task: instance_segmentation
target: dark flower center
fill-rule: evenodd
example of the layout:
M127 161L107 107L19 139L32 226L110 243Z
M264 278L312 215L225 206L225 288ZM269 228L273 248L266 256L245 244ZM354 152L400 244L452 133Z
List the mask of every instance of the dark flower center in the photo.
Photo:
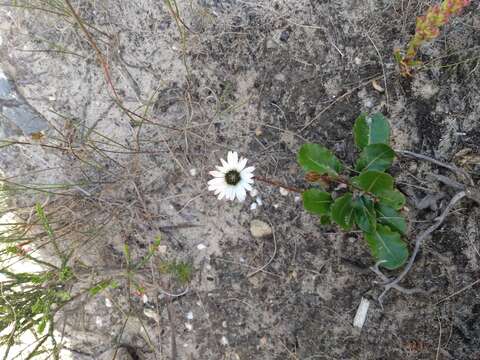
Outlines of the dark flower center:
M231 170L227 172L225 176L226 183L233 186L238 184L239 183L241 179L240 174L238 171L234 170Z

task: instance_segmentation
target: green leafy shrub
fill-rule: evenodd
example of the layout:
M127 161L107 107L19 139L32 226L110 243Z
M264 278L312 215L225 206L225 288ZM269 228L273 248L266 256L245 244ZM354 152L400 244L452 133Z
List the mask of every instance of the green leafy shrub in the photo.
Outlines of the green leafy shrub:
M353 131L355 143L360 153L353 169L345 165L329 150L318 144L304 144L298 154L298 162L307 173L306 180L316 185L302 193L304 207L307 211L320 217L321 224L337 223L345 232L357 228L362 232L374 259L387 269L395 269L401 267L408 259L408 250L403 238L407 228L405 220L399 212L405 203L405 196L395 188L393 177L386 172L394 161L395 153L389 146L390 134L390 126L386 118L379 112L370 116L363 114L356 119ZM345 192L334 196L329 190L335 184L341 184Z

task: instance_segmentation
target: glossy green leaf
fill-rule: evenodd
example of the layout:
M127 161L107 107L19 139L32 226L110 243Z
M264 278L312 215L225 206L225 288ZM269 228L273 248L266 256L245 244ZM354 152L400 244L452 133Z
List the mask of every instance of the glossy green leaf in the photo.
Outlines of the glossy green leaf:
M371 170L384 171L388 169L391 165L395 156L394 152L388 145L382 144L372 144L365 147L361 153L356 163L356 171L367 171Z
M372 200L364 196L355 199L353 204L354 208L354 216L355 222L359 228L365 232L371 232L375 231L376 227L376 214L374 204Z
M332 206L331 210L331 214L332 218L341 228L345 230L349 230L352 228L354 221L354 206L351 193L346 193L346 194L336 199Z
M305 171L312 171L316 172L320 174L327 174L333 176L337 176L343 167L340 161L334 156L332 152L324 147L317 144L304 144L301 148L298 154L298 160L299 164L303 167Z
M393 208L384 204L380 203L375 205L375 209L377 213L377 218L378 222L383 224L389 226L392 230L400 232L401 234L405 234L407 229L406 221L402 215Z
M383 143L388 145L390 136L390 126L386 118L381 113L376 113L372 115L362 114L356 119L353 130L355 142L358 148L362 151L367 145Z
M382 261L381 266L391 270L401 267L406 261L408 257L408 251L406 243L401 239L401 235L397 232L392 231L389 227L378 224L376 232L370 233L364 233L365 238L370 248L372 255L377 261Z
M391 189L387 190L381 191L376 194L382 203L392 207L397 210L401 209L404 205L406 201L405 196L399 191L395 189Z
M331 216L329 215L321 215L320 218L320 224L323 225L330 225L332 222Z
M370 193L377 195L389 190L393 190L394 181L393 177L386 173L374 170L362 172L355 180L354 183L362 189Z
M330 208L333 201L330 193L322 191L315 189L310 189L302 192L303 203L306 210L314 214L321 215L327 214L330 212Z

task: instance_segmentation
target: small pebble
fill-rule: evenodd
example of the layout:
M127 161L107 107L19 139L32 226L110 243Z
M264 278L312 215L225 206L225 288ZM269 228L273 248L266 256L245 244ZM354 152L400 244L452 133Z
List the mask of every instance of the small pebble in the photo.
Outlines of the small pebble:
M299 202L301 199L301 197L299 196L295 196L294 200L295 202Z
M185 323L185 326L188 331L191 331L193 329L193 325L189 323Z
M281 195L283 196L287 196L289 193L289 191L283 188L279 188L281 189L279 190Z
M225 346L228 346L229 344L229 343L228 339L224 336L222 336L221 340L221 344Z
M190 311L186 314L186 318L189 320L193 320L193 313L194 312Z
M105 298L105 303L106 307L111 308L112 306L112 304L110 300L111 299Z
M148 298L146 294L143 294L142 296L142 300L145 305L148 301Z
M206 246L203 244L198 244L197 247L198 250L202 250L206 249Z
M97 326L101 326L103 325L103 321L101 317L99 316L97 316L96 318L96 322L95 320Z
M254 210L257 209L257 203L252 203L250 206L250 210Z
M268 236L272 234L272 230L271 226L267 223L263 221L257 219L253 219L250 225L250 231L253 237L259 238L261 237Z
M250 192L250 194L253 198L254 197L258 195L258 191L256 189L252 189Z
M227 328L227 322L225 321L222 322L222 327Z
M192 177L196 176L197 174L197 169L193 168L189 170L189 172Z
M261 198L260 197L256 197L256 204L257 202L258 206L262 206L263 204L263 202Z

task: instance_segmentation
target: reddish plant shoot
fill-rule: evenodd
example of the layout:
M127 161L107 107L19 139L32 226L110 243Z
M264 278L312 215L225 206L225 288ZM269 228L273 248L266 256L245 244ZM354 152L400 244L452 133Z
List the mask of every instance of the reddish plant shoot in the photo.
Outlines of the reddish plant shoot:
M470 4L471 0L445 0L441 3L430 7L425 15L417 18L415 35L413 36L408 45L405 55L401 54L400 50L395 50L395 59L399 62L402 75L407 76L412 76L412 67L413 67L422 63L415 59L418 51L422 45L436 38L440 33L440 28L447 23L454 16L460 14L462 10Z

